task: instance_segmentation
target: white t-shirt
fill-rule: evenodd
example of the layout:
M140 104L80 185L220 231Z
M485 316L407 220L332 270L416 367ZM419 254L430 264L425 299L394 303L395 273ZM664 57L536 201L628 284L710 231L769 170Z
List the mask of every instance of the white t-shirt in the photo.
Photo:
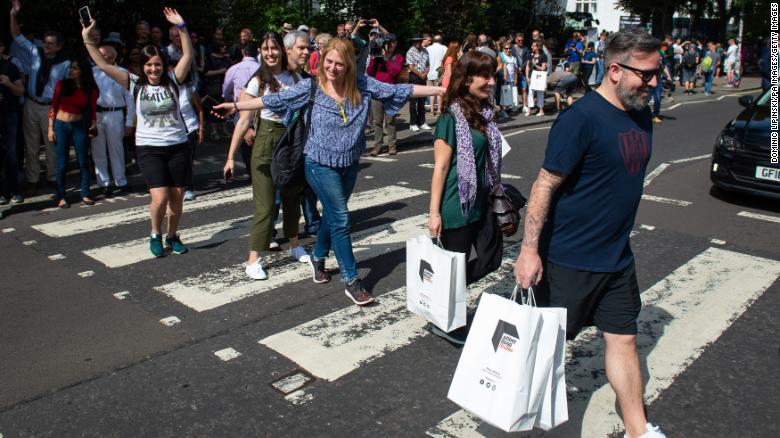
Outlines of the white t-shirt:
M294 85L295 81L292 75L289 71L283 71L276 75L275 76L276 80L280 83L281 87L280 90L288 88ZM245 90L246 93L254 97L260 96L259 87L259 81L257 77L252 77ZM280 117L275 113L265 108L261 110L260 118L267 120L281 123L282 121ZM266 85L262 95L271 94L270 85Z
M731 62L736 62L737 58L738 46L736 45L731 45L727 50L726 54L727 56L726 61Z
M129 86L131 95L135 95L135 88L140 86L135 103L137 121L136 132L136 144L140 146L170 146L187 142L186 127L182 120L179 105L171 89L173 87L178 87L174 74L170 73L171 82L168 86L156 85L138 86L139 76L129 73Z
M428 74L428 80L434 81L438 79L438 74L437 69L442 66L443 59L447 51L447 47L439 43L434 43L429 46L426 49L429 55L429 59L430 67Z
M517 59L512 56L504 56L502 52L501 57L507 71L507 77L503 79L510 85L514 82L517 69Z
M195 132L199 129L198 115L194 107L191 102L193 90L193 84L188 84L180 88L180 95L179 102L181 113L184 119L189 134Z

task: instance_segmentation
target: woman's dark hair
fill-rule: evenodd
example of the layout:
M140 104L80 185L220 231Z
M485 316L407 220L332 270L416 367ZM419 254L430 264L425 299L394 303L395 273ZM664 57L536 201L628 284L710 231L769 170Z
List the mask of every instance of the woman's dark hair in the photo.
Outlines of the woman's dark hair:
M588 42L587 47L589 49L593 49L595 47L594 42Z
M151 58L158 56L161 58L162 66L162 72L160 82L158 85L167 86L169 85L170 81L168 73L168 67L166 59L159 48L154 45L147 45L141 49L141 66L145 65ZM149 85L150 83L145 73L142 68L138 85L141 86Z
M275 77L271 69L264 61L253 76L257 78L259 82L259 89L261 94L267 85L269 86L272 93L278 92L282 86ZM282 38L278 33L272 31L268 31L261 36L258 46L262 53L262 47L266 41L272 41L280 50L279 59L282 71L286 71L288 67L287 55Z
M89 95L97 86L93 77L91 64L83 57L77 57L71 62L75 62L81 72L81 74L78 80L78 87L80 87L85 94ZM71 96L75 92L77 87L76 80L69 78L63 81L62 87L60 92L62 96Z
M469 89L471 78L477 76L489 79L495 74L497 67L497 60L484 53L477 51L465 52L453 67L451 79L443 100L444 112L455 102L459 102L469 126L485 133L488 122L481 113L482 106L486 103L471 95Z

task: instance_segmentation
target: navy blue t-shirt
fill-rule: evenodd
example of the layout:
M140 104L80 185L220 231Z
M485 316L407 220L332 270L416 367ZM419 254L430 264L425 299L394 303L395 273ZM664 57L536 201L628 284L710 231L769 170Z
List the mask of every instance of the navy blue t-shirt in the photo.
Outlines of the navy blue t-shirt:
M565 174L566 178L554 195L547 220L541 237L539 250L542 257L550 262L574 269L595 272L617 272L628 266L633 259L629 241L629 236L641 198L646 170L651 155L652 133L651 113L648 109L625 112L611 104L597 92L587 94L559 116L550 132L543 168Z

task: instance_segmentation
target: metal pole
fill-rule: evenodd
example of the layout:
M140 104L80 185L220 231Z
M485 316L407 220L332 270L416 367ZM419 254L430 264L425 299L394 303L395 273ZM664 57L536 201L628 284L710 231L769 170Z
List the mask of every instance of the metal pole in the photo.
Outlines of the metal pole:
M742 45L744 22L744 2L742 2L740 13L740 18L737 43L738 45L737 60L736 64L737 70L739 76L739 80L737 83L741 82L742 69L741 60Z

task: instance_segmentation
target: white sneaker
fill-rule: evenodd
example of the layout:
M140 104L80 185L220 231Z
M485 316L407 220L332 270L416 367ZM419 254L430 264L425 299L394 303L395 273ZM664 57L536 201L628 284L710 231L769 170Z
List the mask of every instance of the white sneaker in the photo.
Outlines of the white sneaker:
M647 430L649 430L638 438L667 438L667 436L660 430L659 426L655 426L650 423L647 423ZM624 438L629 438L628 433L624 434Z
M272 250L278 250L280 246L278 242L276 240L272 240L270 244L269 245L269 249Z
M247 276L255 280L265 280L268 278L267 274L264 270L259 259L257 261L251 264L247 265L245 271Z
M290 249L290 253L291 257L299 262L304 263L309 263L310 257L302 246L298 246Z
M186 201L191 201L196 199L196 196L194 192L190 190L186 190L183 199Z
M421 128L416 125L410 125L410 130L414 132L416 132L420 130L420 129Z
M429 130L433 129L426 123L423 123L420 128L424 130Z

